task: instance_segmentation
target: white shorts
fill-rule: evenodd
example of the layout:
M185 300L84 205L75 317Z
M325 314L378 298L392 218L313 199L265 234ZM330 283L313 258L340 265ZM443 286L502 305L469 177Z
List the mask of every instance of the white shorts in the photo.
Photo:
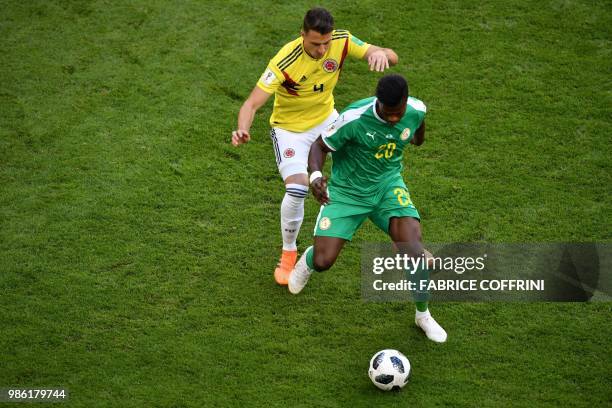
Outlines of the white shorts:
M312 143L319 137L323 130L336 120L338 116L338 112L334 109L332 113L320 124L306 131L299 133L288 131L277 127L271 129L270 133L275 154L277 166L283 180L292 175L299 174L307 174L308 158L310 148Z

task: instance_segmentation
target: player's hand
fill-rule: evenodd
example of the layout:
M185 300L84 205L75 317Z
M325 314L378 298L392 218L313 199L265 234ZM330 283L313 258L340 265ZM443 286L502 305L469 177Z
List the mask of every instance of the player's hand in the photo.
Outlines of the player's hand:
M250 141L251 137L248 131L239 129L232 132L232 139L231 141L234 146L238 146L241 144L246 143Z
M329 204L329 198L327 194L327 177L323 176L316 179L311 183L312 189L313 194L317 201L323 205Z
M384 72L384 70L389 68L389 61L387 56L384 50L380 49L375 51L370 55L368 57L368 63L371 71Z

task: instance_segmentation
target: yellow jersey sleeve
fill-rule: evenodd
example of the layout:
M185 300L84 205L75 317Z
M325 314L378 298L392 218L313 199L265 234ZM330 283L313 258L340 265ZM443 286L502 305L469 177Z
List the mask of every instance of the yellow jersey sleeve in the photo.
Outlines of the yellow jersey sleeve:
M270 60L266 69L257 83L258 87L268 93L275 93L286 79L280 67L284 67L286 62L290 62L295 60L296 56L301 50L301 36L299 38L283 46L279 52Z
M353 35L348 31L349 42L348 40L348 55L355 58L362 59L370 46L371 45L363 41Z
M270 66L272 64L269 64L265 71L261 76L257 83L257 86L264 91L271 94L276 92L282 82L278 75Z

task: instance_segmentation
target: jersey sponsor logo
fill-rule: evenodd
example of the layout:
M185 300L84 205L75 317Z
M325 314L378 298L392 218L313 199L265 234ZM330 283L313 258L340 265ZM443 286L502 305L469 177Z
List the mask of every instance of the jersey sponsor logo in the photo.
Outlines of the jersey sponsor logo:
M291 148L287 148L283 153L283 156L286 158L291 158L295 156L295 150Z
M402 132L400 136L400 139L403 141L407 140L410 136L411 132L410 128L405 128Z
M272 72L269 68L267 69L266 69L261 78L261 81L268 86L272 84L274 80L278 79L277 78L273 71Z
M326 230L330 228L332 223L331 224L331 220L327 217L323 217L320 221L319 224L319 228L322 230Z
M336 60L332 59L327 59L323 62L322 66L325 72L331 73L335 72L338 68L338 63Z

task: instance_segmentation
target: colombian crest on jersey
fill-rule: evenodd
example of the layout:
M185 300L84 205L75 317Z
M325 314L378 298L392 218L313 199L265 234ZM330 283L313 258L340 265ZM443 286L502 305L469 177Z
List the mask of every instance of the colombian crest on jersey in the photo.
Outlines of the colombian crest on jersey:
M283 156L286 158L291 158L295 156L295 150L291 148L288 148L283 152Z
M335 60L330 58L325 60L322 65L323 68L326 72L331 73L335 72L338 68L338 62Z
M411 132L410 128L405 128L402 132L400 136L400 139L403 141L407 140L410 136Z

